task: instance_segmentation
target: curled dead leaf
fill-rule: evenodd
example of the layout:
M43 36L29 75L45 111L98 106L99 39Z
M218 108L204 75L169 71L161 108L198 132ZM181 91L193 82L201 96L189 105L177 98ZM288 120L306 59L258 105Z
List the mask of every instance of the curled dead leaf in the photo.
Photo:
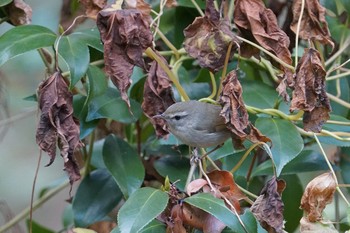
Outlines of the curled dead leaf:
M147 116L154 127L158 137L164 137L168 135L167 125L163 119L159 118L152 118L156 115L162 113L171 105L175 103L171 86L171 82L166 73L160 66L156 61L152 61L150 69L147 78L144 85L144 90L142 108L146 116ZM165 65L167 62L162 56L158 54L158 55Z
M320 4L319 0L309 0L305 1L305 5L301 21L299 33L299 37L305 40L312 40L321 42L323 44L330 44L334 49L334 44L331 38L327 22L325 17L326 9ZM297 31L297 27L300 16L302 4L302 0L293 0L293 20L290 27L295 34Z
M330 118L329 113L331 109L330 103L326 93L325 80L326 72L322 64L319 52L316 50L311 48L309 49L305 49L304 55L299 62L296 70L296 74L293 95L290 110L293 111L297 109L302 110L305 112L303 120L305 130L307 131L320 132L323 124Z
M324 173L318 176L308 183L306 187L303 195L301 201L301 208L307 213L307 217L308 221L313 222L318 221L322 219L322 212L326 206L328 204L332 202L334 193L337 185L332 173L328 172L329 173Z
M30 24L32 20L32 8L22 0L13 0L12 2L5 7L7 13L9 17L10 22L15 26L21 25Z
M300 221L300 233L316 233L314 232L321 233L339 233L339 231L337 231L332 223L328 223L313 222L309 222L307 218L305 217L303 217Z
M85 8L85 12L88 17L94 19L96 19L99 12L101 10L106 6L107 2L107 0L80 0L80 2Z
M279 28L276 17L272 11L272 10L266 8L263 1L259 0L236 0L234 4L235 4L234 15L234 22L237 26L245 38L249 40L255 39L261 46L275 54L279 58L288 64L292 64L291 55L288 48L290 43L289 39L285 32ZM248 56L257 55L260 51L256 49L249 49L250 46L243 44L246 47L240 49L242 56ZM281 70L284 70L283 66Z
M286 185L286 183L282 180L278 180L274 177L267 182L265 186L262 190L260 196L256 199L254 203L251 207L251 211L258 220L263 228L264 228L270 232L276 232L278 233L283 232L284 225L283 214L284 206L281 195Z
M174 221L168 225L167 232L178 233L176 232L182 233L186 232L185 226L188 226L199 229L203 231L203 233L219 233L225 228L225 224L224 224L216 218L210 214L200 209L190 205L186 203L182 203L174 206L171 212L171 217Z
M145 63L142 57L142 54L145 49L152 46L153 37L149 27L149 22L144 17L140 11L136 9L130 9L118 10L111 8L107 8L99 12L97 19L97 25L101 35L101 39L104 45L104 51L105 71L110 77L114 85L119 89L122 98L128 105L130 107L129 99L127 95L127 91L131 83L131 76L135 65L146 69Z
M143 0L124 0L125 9L136 9L140 11L143 15L144 17L148 17L149 22L151 22L151 19L150 14L152 9L150 5Z
M192 193L196 193L197 192L201 189L206 185L208 185L208 182L204 179L199 178L201 179L196 179L190 182L186 187L186 194L187 192L188 196L191 196Z
M36 139L37 143L42 150L48 153L50 157L50 161L47 166L51 165L54 162L56 154L56 146L58 143L61 154L64 160L64 168L68 174L71 184L79 179L80 179L79 167L74 158L74 151L82 145L82 144L79 138L80 132L78 120L73 115L73 109L72 105L73 97L68 88L68 86L65 82L60 72L58 71L40 84L38 90L38 100L41 113L36 135Z
M260 133L250 122L248 118L248 113L245 107L242 96L242 88L240 83L238 80L236 70L233 70L226 76L222 83L223 87L219 102L222 106L222 110L220 114L225 120L226 126L233 134L233 140L236 147L242 147L242 143L246 138L250 140L255 143L261 141L266 142L270 142L271 140L265 136Z
M213 72L217 71L223 67L227 52L229 52L231 57L238 46L238 40L231 30L228 19L220 18L219 12L215 9L213 0L208 0L204 17L197 17L192 24L189 25L184 31L185 39L184 46L189 55L197 59L201 67L207 68ZM230 43L233 43L231 50L228 51Z

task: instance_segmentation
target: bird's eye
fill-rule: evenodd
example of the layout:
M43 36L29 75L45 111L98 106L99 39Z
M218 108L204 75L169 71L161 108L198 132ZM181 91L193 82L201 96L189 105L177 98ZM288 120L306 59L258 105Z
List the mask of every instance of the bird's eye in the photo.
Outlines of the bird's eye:
M174 117L175 120L180 120L181 118L181 116L177 115L175 116Z

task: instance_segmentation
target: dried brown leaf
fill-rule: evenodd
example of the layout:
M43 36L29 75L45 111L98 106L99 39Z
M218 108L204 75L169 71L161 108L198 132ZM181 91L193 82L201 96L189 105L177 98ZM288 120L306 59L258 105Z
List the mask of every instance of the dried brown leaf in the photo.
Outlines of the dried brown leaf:
M167 129L167 126L164 120L160 118L153 118L153 116L157 115L164 112L168 107L175 103L171 86L171 82L166 73L160 66L156 61L152 61L150 69L147 78L144 85L144 90L142 108L146 116L147 116L154 127L158 137L166 137L169 133ZM162 56L158 54L158 55L165 65L167 62Z
M166 0L166 7L171 8L176 7L178 4L176 0Z
M101 35L101 39L104 44L104 57L106 73L110 76L113 83L119 90L122 98L130 107L129 99L127 95L127 91L131 83L131 79L130 79L134 66L136 65L142 68L146 68L142 55L143 51L152 45L153 36L150 30L148 20L144 18L142 14L139 10L135 9L116 10L111 8L107 8L99 12L97 19L97 25Z
M262 190L260 196L256 199L254 203L251 207L251 211L258 220L263 228L264 228L269 232L276 232L278 233L283 232L284 225L283 216L284 205L282 201L281 195L286 185L283 180L278 180L274 177L267 182L265 186Z
M235 208L237 212L240 212L240 205L239 201L245 199L246 199L246 197L240 190L236 184L233 177L232 173L231 173L227 171L221 171L215 170L207 174L211 182L223 195L226 198L232 203Z
M297 109L305 111L303 122L304 122L304 129L308 131L320 132L322 126L329 118L329 113L331 109L330 103L326 93L325 81L326 71L325 71L321 61L319 52L316 50L311 48L309 49L305 49L304 55L299 62L296 71L296 75L292 100L290 110L293 111Z
M331 172L327 172L329 173L324 173L318 176L308 183L306 187L303 195L301 201L301 208L307 213L307 217L308 221L313 222L318 221L322 219L322 212L326 205L332 202L334 193L336 189L336 182Z
M6 10L9 17L10 22L15 26L27 24L30 24L32 19L32 11L31 7L22 0L13 0L11 3L6 6Z
M316 233L314 232L321 233L339 233L339 231L337 231L332 223L327 223L329 224L317 222L309 222L307 218L305 217L303 217L300 221L300 233Z
M59 144L61 155L64 160L64 166L69 176L71 184L80 178L79 168L73 155L75 150L82 145L82 144L79 138L80 133L78 120L73 117L73 109L72 105L73 97L68 88L68 86L65 82L60 72L56 72L49 78L40 84L38 91L39 98L38 100L41 113L39 124L37 130L36 139L37 143L42 150L48 153L50 157L50 161L48 165L51 165L54 161L56 154L56 145Z
M101 10L106 6L107 2L107 0L80 0L81 4L84 5L86 12L85 12L88 17L94 19L96 19L99 12Z
M207 68L213 72L217 71L223 67L227 51L232 56L234 51L237 50L238 40L233 33L230 28L228 19L220 18L219 12L215 9L213 0L208 0L204 17L197 17L192 24L189 25L184 31L185 39L184 46L189 55L197 59L201 67ZM233 43L231 51L228 51L230 43Z
M204 179L199 178L201 179L196 179L190 182L186 187L186 194L187 192L188 196L191 196L192 193L196 193L197 192L201 189L206 185L208 185L208 182Z
M258 141L268 142L271 140L260 133L249 121L248 117L248 113L245 107L242 96L242 88L240 83L238 80L237 75L235 70L229 72L223 81L223 89L220 98L219 102L223 108L220 114L223 118L224 117L227 128L233 133L233 139L236 147L242 147L243 141L247 138L253 142L260 142Z
M313 40L318 41L323 44L330 44L334 49L334 44L331 38L327 22L325 16L326 10L321 4L320 6L319 0L309 0L305 1L305 5L302 17L300 26L299 37L305 40ZM302 0L293 0L293 20L290 27L295 34L297 31L298 20L299 20L302 7Z
M235 0L234 21L237 26L245 38L249 40L255 39L261 46L275 54L279 58L288 64L292 64L291 54L288 49L290 42L288 37L285 32L280 29L278 25L276 17L273 12L269 9L265 8L263 1L259 0ZM244 47L239 50L242 52L242 56L247 56L258 55L259 50L255 49L245 49L250 46L243 44ZM243 54L247 51L250 52L247 54Z
M171 218L175 220L174 225L173 231L168 232L178 232L182 233L184 229L184 225L199 229L203 231L203 233L219 233L225 228L225 224L224 224L216 218L208 213L200 209L190 205L186 203L181 203L183 204L174 206L171 212ZM176 226L178 222L182 223L181 227ZM176 229L180 229L179 231L175 231ZM169 223L168 226L169 228Z
M152 9L150 5L143 0L124 0L125 8L126 9L136 9L140 11L143 15L145 17L150 17L150 14ZM149 22L151 22L151 18L147 18L149 19Z

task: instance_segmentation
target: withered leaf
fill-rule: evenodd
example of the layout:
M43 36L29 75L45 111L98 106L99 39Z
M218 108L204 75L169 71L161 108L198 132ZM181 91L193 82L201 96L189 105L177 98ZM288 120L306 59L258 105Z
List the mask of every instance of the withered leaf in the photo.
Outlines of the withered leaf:
M166 7L170 8L175 7L178 5L177 1L175 0L166 0Z
M307 213L307 217L308 221L313 222L318 221L322 219L322 212L326 206L328 204L332 202L333 196L336 189L336 182L331 172L327 172L329 173L324 173L318 176L308 183L306 187L303 195L301 201L301 208Z
M79 138L80 132L78 120L73 115L73 109L72 105L73 97L68 88L68 86L65 82L60 72L58 71L39 85L38 92L38 101L41 112L39 124L37 129L36 138L37 143L42 150L48 153L50 157L50 161L47 166L51 165L54 162L56 154L56 145L59 145L61 155L64 160L64 166L69 176L71 184L80 178L79 168L73 155L75 150L82 145L82 144Z
M304 55L299 62L296 71L296 75L292 100L290 110L293 111L297 109L305 111L303 121L305 130L316 132L320 132L322 126L329 118L329 113L331 109L330 103L326 93L325 81L326 71L325 71L321 61L319 52L316 50L311 48L309 49L305 49Z
M150 5L143 0L124 0L125 9L136 9L140 11L143 15L145 17L150 17L150 14L152 9ZM149 22L151 22L151 20L153 19L149 18Z
M233 205L238 213L240 212L240 205L239 201L245 199L246 199L246 197L240 190L236 184L233 177L232 173L231 173L227 171L221 171L215 170L207 174L211 182Z
M207 68L213 72L217 71L223 67L227 52L232 56L234 51L237 50L238 40L233 33L230 28L228 19L224 18L220 18L219 12L215 9L213 0L208 0L204 17L197 17L192 24L189 25L184 31L185 39L184 46L189 55L197 59L201 67ZM234 43L232 45L231 51L228 51L230 43Z
M80 0L80 2L83 6L84 5L86 11L85 12L88 17L94 19L96 19L99 12L101 10L106 6L107 2L107 0Z
M106 73L110 76L113 83L120 91L122 99L130 106L129 99L127 95L127 91L131 83L131 79L130 78L133 71L133 67L136 65L142 68L146 68L142 55L143 51L152 45L153 36L150 30L148 20L144 18L141 12L136 9L132 9L118 10L110 8L107 8L99 12L97 19L97 25L101 35L101 39L104 44L104 57Z
M234 22L237 26L245 38L250 40L253 38L263 47L269 51L273 53L279 58L288 64L292 64L291 54L288 49L290 42L288 37L285 32L280 29L278 25L276 17L272 11L272 10L265 8L263 1L259 0L235 0L234 18ZM247 49L242 47L241 50L242 56L251 56L259 52L259 50L253 49ZM244 53L249 50L249 55Z
M326 9L319 3L319 0L309 0L304 2L305 4L300 26L299 37L305 40L313 40L321 42L323 44L330 44L334 49L334 43L332 42L327 22L325 18ZM297 31L297 27L300 16L302 4L302 0L293 0L293 20L290 27L295 34Z
M327 224L326 222L321 222L323 223L317 222L309 222L307 218L305 217L303 217L300 221L300 233L316 233L314 232L321 233L338 233L340 232L336 230L334 226L331 222Z
M269 232L276 232L278 233L283 232L284 225L283 216L284 205L282 201L281 195L286 185L283 180L278 180L274 177L267 182L265 186L262 190L259 197L255 201L251 207L251 211L258 220L263 228L264 228Z
M208 185L208 183L205 179L199 178L200 179L196 179L190 182L186 187L186 192L190 197L192 193L196 193L197 192L201 189L206 185Z
M152 61L150 69L147 78L144 85L144 90L142 108L146 116L147 116L154 127L158 137L165 137L168 133L167 126L164 120L160 118L152 118L156 115L162 113L171 105L175 103L171 86L171 82L166 73L160 66L156 61ZM162 56L158 54L158 55L165 65L167 62Z
M12 24L15 26L27 24L30 24L32 19L32 11L31 7L22 0L13 0L12 2L5 7L11 23Z
M220 233L225 228L225 224L210 214L200 209L185 203L174 206L171 212L171 218L175 220L173 231L168 232L187 232L183 230L185 226L190 226L201 230L205 233ZM182 228L175 224L180 222L182 223ZM176 229L180 229L179 231L175 231Z
M223 108L220 114L223 118L224 117L227 128L233 133L233 139L236 147L242 147L243 141L247 138L253 142L257 142L261 141L266 142L272 141L270 139L260 133L250 122L248 118L248 113L245 107L242 96L242 88L240 83L238 80L237 75L235 70L228 73L223 82L223 89L220 98L219 102Z

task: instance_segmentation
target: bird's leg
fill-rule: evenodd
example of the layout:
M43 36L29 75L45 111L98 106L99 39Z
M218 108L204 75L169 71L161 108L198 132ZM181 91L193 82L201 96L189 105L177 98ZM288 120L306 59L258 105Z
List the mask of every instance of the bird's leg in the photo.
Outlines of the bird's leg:
M211 153L215 151L224 145L223 143L218 145L217 146L208 152L206 152L203 156L202 154L201 159L205 158L207 156Z
M186 191L187 186L191 181L194 173L197 167L198 163L198 162L200 159L199 155L198 154L198 149L196 148L194 148L191 154L190 159L190 166L191 164L190 170L188 174L186 182L185 189Z

